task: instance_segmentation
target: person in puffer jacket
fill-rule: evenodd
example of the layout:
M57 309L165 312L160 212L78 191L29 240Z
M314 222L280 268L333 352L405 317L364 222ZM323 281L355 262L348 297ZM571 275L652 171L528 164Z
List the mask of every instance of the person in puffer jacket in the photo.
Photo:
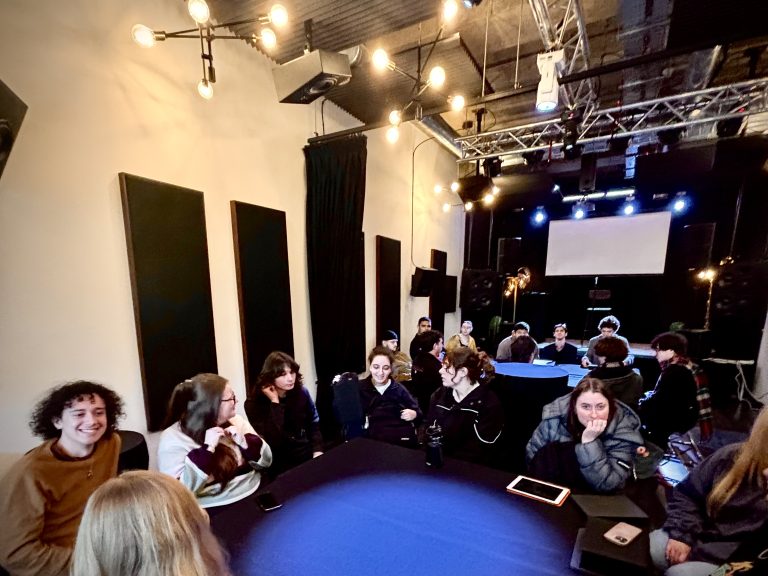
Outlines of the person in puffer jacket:
M600 492L612 492L623 488L631 473L635 454L643 442L640 430L640 419L633 410L616 399L601 380L593 378L585 378L576 387L573 392L544 406L542 413L542 421L535 430L526 448L526 457L531 474L541 479L567 485L573 489Z

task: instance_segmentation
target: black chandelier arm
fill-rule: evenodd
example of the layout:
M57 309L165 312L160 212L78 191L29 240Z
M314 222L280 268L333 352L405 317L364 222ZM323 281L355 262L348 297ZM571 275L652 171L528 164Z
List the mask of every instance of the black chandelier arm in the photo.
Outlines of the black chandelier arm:
M428 54L422 65L418 75L421 77L431 57L435 47L437 43L440 39L444 28L444 24L440 26L440 27L434 39L430 44L430 49ZM421 46L419 46L419 51L421 50Z
M190 38L195 39L199 37L199 30L202 29L212 32L220 28L234 26L256 23L260 23L269 22L269 16L246 19L218 24L211 24L189 29L186 29L173 32L155 31L156 34L161 34L168 38ZM211 34L212 39L236 39L249 40L252 36L237 35L239 34L229 35L215 35Z

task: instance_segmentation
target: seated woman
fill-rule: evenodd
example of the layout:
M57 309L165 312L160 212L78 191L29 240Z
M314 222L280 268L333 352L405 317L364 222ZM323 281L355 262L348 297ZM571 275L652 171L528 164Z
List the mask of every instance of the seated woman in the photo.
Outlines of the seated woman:
M440 370L443 386L432 394L426 423L430 426L439 425L442 430L444 455L483 464L492 464L497 456L495 446L501 434L504 423L504 415L500 401L487 385L494 373L493 366L479 355L468 348L458 348L447 354Z
M0 564L14 576L51 575L66 575L70 573L70 561L79 524L88 499L99 486L116 475L121 444L120 436L116 433L117 421L122 415L123 402L118 395L106 387L87 381L77 381L53 389L35 407L30 425L34 434L43 438L44 442L17 461L0 482L0 514L3 520L0 535Z
M663 528L651 533L651 555L657 568L669 576L703 576L713 573L718 564L722 564L753 534L765 526L768 512L768 409L763 408L755 422L749 437L744 443L729 445L719 449L691 471L687 478L676 486L668 505L668 516Z
M646 438L659 446L666 448L669 436L674 432L686 432L698 422L697 386L692 370L692 365L687 355L687 340L682 334L667 332L657 336L650 342L661 368L661 373L653 390L648 392L640 401L638 410L643 426L643 433Z
M394 359L391 349L380 346L373 348L368 357L370 368L370 375L359 382L359 390L362 412L364 420L363 427L364 434L370 438L396 444L411 446L417 446L416 426L420 424L423 416L417 402L403 386L391 378L392 367Z
M634 455L643 442L640 432L640 420L630 408L615 399L609 389L598 379L584 378L572 392L543 407L543 418L526 447L526 456L532 475L542 479L567 485L572 488L601 492L609 492L623 488L631 473Z
M158 451L158 467L160 471L178 479L193 492L202 507L220 506L240 500L256 491L260 483L260 472L272 463L271 448L256 433L249 423L235 411L237 399L227 380L219 375L202 373L177 385L171 399L167 422L174 422L161 433Z
M274 351L267 356L257 380L249 391L249 397L245 402L244 408L251 423L265 439L272 450L273 461L269 471L269 475L276 475L322 454L323 447L319 427L319 418L315 405L303 383L303 377L295 360L284 352Z
M446 352L449 352L457 348L464 347L470 348L473 352L477 352L477 347L474 338L470 335L473 329L473 322L466 320L461 323L460 332L449 338L445 345Z
M165 576L226 576L230 574L224 552L210 529L207 515L200 507L192 494L179 482L163 474L145 471L131 471L109 481L94 492L89 501L79 528L73 559L73 574L80 576L135 576L142 575Z
M598 366L589 373L588 377L600 379L608 389L610 389L616 399L624 403L634 410L637 409L638 401L643 392L643 377L623 362L629 353L626 343L622 340L613 336L600 338L595 345L594 350Z

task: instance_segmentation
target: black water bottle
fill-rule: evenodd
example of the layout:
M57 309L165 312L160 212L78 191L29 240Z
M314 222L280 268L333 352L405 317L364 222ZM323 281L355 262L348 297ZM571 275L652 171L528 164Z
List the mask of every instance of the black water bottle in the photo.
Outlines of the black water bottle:
M426 447L426 465L435 468L439 468L443 466L442 435L442 428L437 424L433 424L426 429L427 440Z

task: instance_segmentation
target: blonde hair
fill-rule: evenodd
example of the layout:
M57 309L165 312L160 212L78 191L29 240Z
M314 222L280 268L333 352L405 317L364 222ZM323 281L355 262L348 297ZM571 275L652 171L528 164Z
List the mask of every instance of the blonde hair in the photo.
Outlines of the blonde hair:
M768 468L768 408L763 408L754 423L749 437L738 450L731 468L714 486L707 500L707 509L710 517L715 517L724 504L730 500L743 482L748 482L757 487L765 487L766 481L762 472Z
M207 514L201 509L192 493L177 480L160 473L144 471L132 471L110 480L97 489L89 499L79 529L73 556L72 573L81 576L209 576L230 575L225 553L211 532Z

